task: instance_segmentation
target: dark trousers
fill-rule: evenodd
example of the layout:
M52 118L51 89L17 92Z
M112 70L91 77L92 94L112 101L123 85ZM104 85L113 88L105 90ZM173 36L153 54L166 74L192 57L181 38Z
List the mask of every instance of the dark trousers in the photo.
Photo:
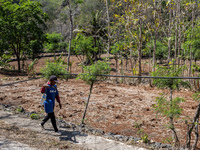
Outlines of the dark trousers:
M55 132L59 131L58 130L56 123L54 112L50 113L48 113L42 121L41 125L44 125L49 119L50 117L51 121L51 122L53 126Z

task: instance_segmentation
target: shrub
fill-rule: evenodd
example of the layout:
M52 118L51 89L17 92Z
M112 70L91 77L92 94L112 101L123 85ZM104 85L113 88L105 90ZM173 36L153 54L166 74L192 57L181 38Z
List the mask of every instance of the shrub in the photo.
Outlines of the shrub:
M66 79L66 75L62 75L65 74L69 73L66 70L67 66L64 61L65 59L65 57L62 61L62 58L61 60L62 54L58 59L53 62L49 62L51 61L49 60L46 61L46 66L43 68L41 70L43 77L48 80L49 79L51 75L55 75L59 78L64 79Z
M19 112L23 112L24 111L23 107L20 106L16 108L16 111Z
M28 74L28 77L35 77L36 72L34 66L37 62L38 59L34 59L34 61L32 61L30 65L29 65L27 70Z
M39 118L39 114L34 113L32 114L31 114L30 118L31 116L31 120L32 119L38 120Z
M97 61L96 63L90 66L85 66L84 69L84 73L78 75L77 79L81 79L86 82L86 83L91 85L91 83L97 81L97 80L101 80L102 81L106 79L108 77L102 76L97 76L95 75L109 74L111 69L109 65L109 63L105 62Z

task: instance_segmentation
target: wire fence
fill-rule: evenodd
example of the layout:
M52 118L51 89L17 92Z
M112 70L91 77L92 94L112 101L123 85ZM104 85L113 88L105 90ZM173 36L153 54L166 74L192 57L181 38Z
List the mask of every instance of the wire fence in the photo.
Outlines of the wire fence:
M145 78L160 79L200 79L200 77L165 77L161 76L163 77L155 76L132 76L118 75L93 75L95 76L99 76L112 77L127 78ZM80 74L78 74L61 74L63 75L76 76Z
M134 76L118 75L108 75L102 74L104 75L92 75L95 76L102 76L107 77L122 78L133 78L140 79L138 78L143 79L141 78L146 79L194 79L192 80L196 79L200 79L200 77L167 77L159 76L161 77L157 76ZM0 88L2 86L8 86L19 83L28 81L38 79L43 77L41 75L40 77L36 77L29 79L15 82L11 83L4 84L0 84ZM73 76L77 76L80 74L58 74L60 75Z
M26 79L28 80L23 80L11 83L3 84L0 85L0 87L3 86L8 86L19 83L28 81L38 79L42 77L34 77L36 78Z

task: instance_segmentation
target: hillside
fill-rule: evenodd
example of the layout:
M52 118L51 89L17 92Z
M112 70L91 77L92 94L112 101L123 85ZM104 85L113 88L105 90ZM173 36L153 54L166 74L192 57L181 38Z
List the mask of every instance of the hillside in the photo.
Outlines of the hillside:
M141 137L143 135L138 133L138 129L136 125L139 125L143 132L148 135L148 139L154 142L167 143L166 140L171 137L171 131L165 127L169 120L159 115L156 118L156 113L154 112L153 107L156 97L164 90L159 90L155 87L151 87L147 84L135 85L130 85L123 83L114 83L115 79L110 79L109 81L103 82L97 82L94 86L91 97L86 116L86 125L93 129L98 129L106 134L111 133L115 135L120 135L137 137ZM1 86L0 99L0 103L13 106L23 107L24 110L30 112L35 112L41 115L45 114L42 106L39 104L41 97L40 89L45 82L43 78L21 82L18 81L28 80L27 76L17 75L13 73L11 74L6 74L1 71L1 78L0 83L1 85L9 83L18 82L20 83L5 86ZM85 109L85 105L89 92L89 85L86 85L83 81L72 78L67 81L59 80L58 89L63 107L60 111L57 104L55 109L56 117L62 120L76 124L80 124L84 109ZM186 99L186 102L182 103L183 113L179 119L175 121L175 126L180 139L182 145L185 141L187 127L183 120L188 117L192 118L198 103L192 100L192 92L182 88L179 92L175 91L173 97L178 96ZM39 60L35 68L38 71L45 63L45 58ZM72 66L73 70L72 73L79 73L81 69L76 66ZM74 61L74 65L78 64L76 57L71 57ZM11 65L16 64L13 61ZM168 92L168 89L163 91Z

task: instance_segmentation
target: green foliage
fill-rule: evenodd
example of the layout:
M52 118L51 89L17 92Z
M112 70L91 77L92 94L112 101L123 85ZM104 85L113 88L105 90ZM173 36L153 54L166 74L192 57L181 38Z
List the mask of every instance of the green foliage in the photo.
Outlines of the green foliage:
M140 129L141 124L139 124L134 127L138 128L139 130L137 131L137 134L139 134L141 136L141 139L143 143L148 143L149 140L148 140L148 135L143 131L143 129ZM139 125L139 126L138 126Z
M156 43L156 58L160 60L162 59L166 59L167 57L168 52L168 48L166 44L163 42L157 40ZM153 50L154 44L153 42L149 43L149 41L146 45L146 47L148 50L149 51L144 54L148 56L149 56L149 52Z
M21 0L19 4L17 3L12 3L12 1L7 1L3 0L1 1L0 10L0 45L3 49L0 53L5 52L15 55L18 61L18 70L20 70L20 64L21 58L25 55L30 58L32 58L36 57L43 47L43 43L46 39L44 32L47 27L46 28L45 22L47 19L47 15L43 12L41 8L41 4L37 2L28 0Z
M173 99L171 100L173 101L168 101L166 97L167 97L165 93L162 93L160 97L156 97L156 102L157 102L154 106L154 108L156 112L161 114L169 118L169 117L178 118L180 117L178 116L180 116L182 112L182 107L181 109L179 105L180 103L185 101L185 99L177 97Z
M38 59L35 59L35 60L31 62L31 63L28 67L28 71L27 69L28 73L29 78L30 77L34 77L36 72L34 69L34 65L36 64Z
M138 132L139 131L142 124L141 122L134 122L134 126L137 130L138 128Z
M47 52L56 53L54 52L60 48L61 41L63 40L63 36L59 33L54 32L54 33L51 34L47 33L47 42L45 43L45 47ZM63 46L63 43L62 44Z
M33 40L32 39L27 47L27 51L26 52L27 58L32 59L33 60L39 56L43 49L43 44L46 39L46 38L44 35L43 40L38 41L37 39Z
M118 44L117 42L112 46L111 47L111 54L113 54L116 58L118 54L119 55L121 49L122 51L123 47L122 43L119 42Z
M200 60L200 43L199 39L200 37L200 33L197 38L197 39L194 40L193 45L193 55L195 60ZM200 32L200 28L199 31L197 32Z
M64 42L60 42L59 45L61 50L64 49L66 49L68 46L69 45L68 42L62 41Z
M84 1L80 6L80 15L76 18L74 19L76 20L78 24L80 29L84 31L83 32L86 36L90 36L94 37L94 42L95 41L98 42L100 36L101 38L101 39L106 37L105 32L106 34L105 25L106 25L103 19L102 18L106 17L104 11L105 13L105 4L98 0L86 0L88 1ZM93 36L97 36L95 37Z
M183 66L178 68L174 65L170 65L169 67L167 66L158 66L157 64L156 69L156 71L154 72L152 72L152 76L169 77L180 77L182 75L182 71L187 68L185 67L187 66ZM190 83L187 81L185 81L181 79L154 79L153 82L153 84L159 88L164 88L173 89L171 90L179 89L181 85L182 86L188 88L190 88ZM170 64L172 64L171 62Z
M172 137L169 137L165 139L161 142L163 143L167 143L172 144L173 142L173 141Z
M97 76L95 75L109 74L109 73L111 69L109 65L109 63L105 62L97 61L96 63L91 65L92 66L86 66L82 69L84 69L84 73L78 75L77 79L83 79L81 80L86 81L87 84L91 84L91 83L96 81L99 80L104 80L108 77L102 76Z
M173 90L178 89L181 87L179 86L188 87L190 88L190 85L188 81L183 81L185 80L174 78L176 79L154 79L153 84L155 85L159 88L166 88L170 89L170 99L168 100L167 101L166 94L161 94L161 96L156 98L156 102L157 102L154 106L155 111L165 116L170 119L169 129L173 130L173 132L175 128L173 123L173 119L175 118L179 118L182 112L182 108L180 107L180 103L184 101L186 101L182 98L177 97L173 99L172 100L172 96ZM182 75L182 71L186 68L185 66L181 67L177 67L176 65L171 65L172 63L170 62L169 66L157 66L156 71L151 74L154 76L175 77L178 77ZM177 138L175 138L175 142L179 141L177 139ZM177 135L176 135L173 137L177 137Z
M60 115L58 119L60 120L63 120L63 117L61 116Z
M64 74L67 74L66 67L67 69L67 66L65 62L64 63L65 57L63 60L62 58L62 54L60 57L53 62L49 62L51 61L49 60L46 61L46 65L45 67L41 69L41 72L43 76L47 81L51 75L55 75L59 78L64 79L66 79L66 75L62 75Z
M12 56L13 55L6 54L2 54L4 55L0 56L0 67L6 68L11 66L7 63L9 63Z
M57 19L57 16L60 10L58 9L61 5L63 2L63 0L34 0L41 3L43 7L42 8L44 12L48 14L49 18L49 21L52 23L54 19Z
M162 59L166 59L167 57L168 48L167 45L163 44L163 42L159 41L157 41L156 44L156 58L160 59L158 60Z
M195 72L196 70L199 74L200 70L200 66L194 63L193 63L191 67L193 75Z
M35 59L35 60L31 62L31 63L28 67L29 72L30 71L34 69L34 63L35 65L38 59Z
M76 3L80 4L84 2L83 0L76 0Z
M197 92L192 95L194 96L192 96L194 100L199 102L200 100L200 91L197 91Z
M149 139L148 141L148 135L145 133L141 138L143 142L144 143L148 143Z
M77 34L76 38L72 40L72 48L74 52L77 55L75 56L79 56L81 55L86 56L86 62L89 63L89 62L91 63L92 62L92 58L93 54L97 52L98 50L98 48L96 47L94 47L93 37L91 36L87 37L79 33L80 34Z
M193 57L195 60L199 60L200 58L200 40L199 42L200 34L200 21L198 18L195 22L196 25L194 27L190 26L189 27L186 31L185 34L187 39L183 44L182 48L184 49L184 57L189 58L190 50L192 51Z
M137 69L138 64L137 63L133 69L132 68L133 74L133 75L137 75L139 72L138 71L138 67Z
M190 50L192 51L192 55L195 61L196 60L200 60L200 43L198 39L194 40L188 40L184 43L182 47L183 47L183 55L180 57L187 59L191 56L188 55L190 54ZM200 39L200 36L199 37Z
M16 111L21 113L22 112L24 111L23 107L20 106L16 108Z
M40 118L39 114L34 113L32 114L31 114L30 118L34 120L38 120Z

